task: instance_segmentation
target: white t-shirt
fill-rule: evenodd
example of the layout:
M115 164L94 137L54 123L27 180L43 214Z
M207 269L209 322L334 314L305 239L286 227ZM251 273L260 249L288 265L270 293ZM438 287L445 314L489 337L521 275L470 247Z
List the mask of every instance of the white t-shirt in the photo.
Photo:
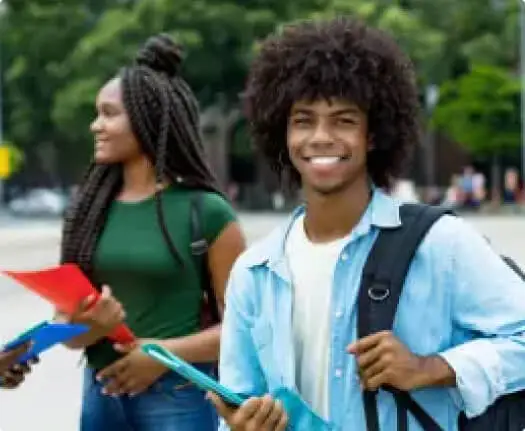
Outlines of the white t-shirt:
M296 384L300 394L316 413L325 419L329 419L329 379L331 327L330 323L332 288L335 266L347 238L343 238L327 243L312 243L306 235L304 227L304 215L297 218L290 230L285 246L286 256L291 274L294 292L293 297L293 331L296 372Z

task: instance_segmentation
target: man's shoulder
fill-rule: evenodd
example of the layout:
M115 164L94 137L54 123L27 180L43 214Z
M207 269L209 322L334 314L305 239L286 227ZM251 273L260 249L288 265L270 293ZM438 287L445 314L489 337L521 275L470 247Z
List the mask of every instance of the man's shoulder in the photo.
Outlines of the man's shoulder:
M438 219L430 229L422 243L417 253L420 258L430 259L434 262L433 265L439 267L446 266L448 269L453 261L469 259L472 251L480 248L487 249L491 248L488 241L471 223L460 216L450 215L447 214Z
M271 232L263 237L256 240L241 254L237 261L238 265L243 268L248 269L264 265L271 259L271 257L276 255L282 247L287 226L287 224L281 224L273 229Z
M441 246L445 244L449 246L460 241L468 241L474 237L481 237L481 235L472 225L472 224L460 216L452 214L445 214L436 221L429 231L424 241L431 246Z

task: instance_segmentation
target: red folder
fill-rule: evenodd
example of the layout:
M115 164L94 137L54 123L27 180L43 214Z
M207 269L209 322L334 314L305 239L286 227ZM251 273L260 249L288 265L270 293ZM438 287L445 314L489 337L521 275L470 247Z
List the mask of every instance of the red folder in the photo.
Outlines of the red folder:
M59 310L67 314L73 313L78 307L81 301L93 294L97 299L100 294L75 264L65 264L57 267L36 271L23 272L15 271L3 271L1 272L10 277L52 304ZM107 337L114 341L123 344L132 343L135 339L134 335L126 325L121 324Z

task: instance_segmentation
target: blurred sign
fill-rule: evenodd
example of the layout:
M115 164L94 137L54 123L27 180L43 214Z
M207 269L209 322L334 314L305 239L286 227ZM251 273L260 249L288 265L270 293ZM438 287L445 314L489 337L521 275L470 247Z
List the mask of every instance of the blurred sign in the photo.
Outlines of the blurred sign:
M10 174L10 152L8 147L6 146L0 146L0 179L6 179Z

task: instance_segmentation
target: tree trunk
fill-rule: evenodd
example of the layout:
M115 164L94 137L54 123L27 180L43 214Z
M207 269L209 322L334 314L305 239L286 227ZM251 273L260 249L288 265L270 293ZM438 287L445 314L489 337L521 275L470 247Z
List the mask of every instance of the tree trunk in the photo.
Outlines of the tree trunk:
M240 119L240 111L237 109L227 109L222 107L220 103L207 107L201 114L200 123L203 141L210 164L212 170L218 179L221 189L226 191L229 179L229 152L231 135L231 131L236 122Z
M501 176L502 178L501 169L501 164L499 155L495 154L492 156L491 173L492 181L492 185L491 198L493 205L501 205Z

